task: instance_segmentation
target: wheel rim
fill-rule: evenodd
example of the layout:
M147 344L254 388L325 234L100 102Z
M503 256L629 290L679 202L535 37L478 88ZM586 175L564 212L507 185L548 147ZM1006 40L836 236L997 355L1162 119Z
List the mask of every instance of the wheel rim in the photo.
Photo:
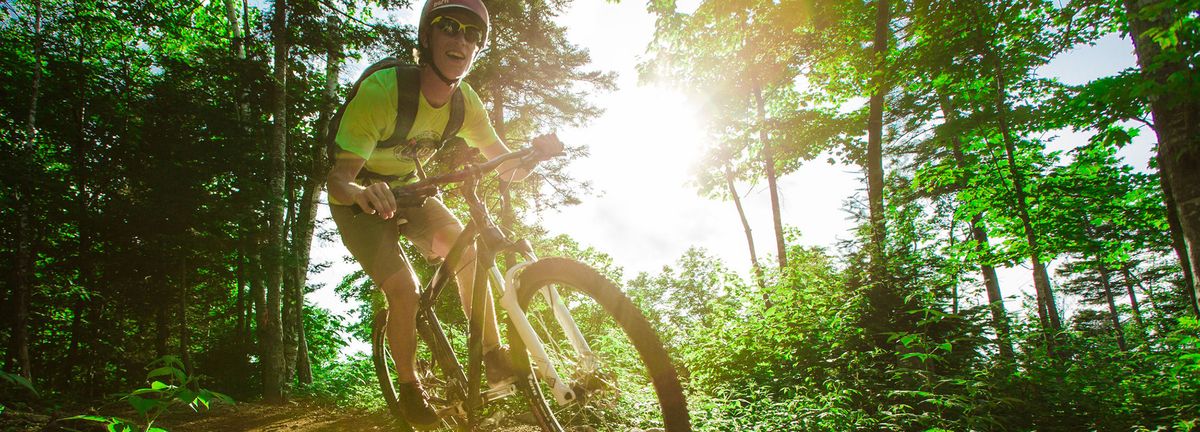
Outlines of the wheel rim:
M593 298L577 288L562 284L554 284L582 332L595 355L596 369L590 372L583 366L561 327L549 309L545 298L540 293L532 295L525 308L527 317L543 342L546 351L560 377L569 382L574 389L584 389L582 400L565 405L557 403L548 384L541 384L541 390L550 409L560 425L567 431L626 431L636 428L646 429L663 427L662 412L648 370L644 365L634 345L618 322Z

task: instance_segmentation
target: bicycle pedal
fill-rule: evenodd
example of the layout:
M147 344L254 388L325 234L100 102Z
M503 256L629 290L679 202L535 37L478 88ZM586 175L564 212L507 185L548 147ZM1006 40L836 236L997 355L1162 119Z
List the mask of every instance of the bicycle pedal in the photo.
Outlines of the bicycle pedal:
M516 384L511 382L509 383L499 385L501 386L492 387L483 392L483 400L489 402L497 400L516 394Z
M459 417L465 417L466 413L461 404L452 404L436 410L437 415L444 420L449 419L453 419Z

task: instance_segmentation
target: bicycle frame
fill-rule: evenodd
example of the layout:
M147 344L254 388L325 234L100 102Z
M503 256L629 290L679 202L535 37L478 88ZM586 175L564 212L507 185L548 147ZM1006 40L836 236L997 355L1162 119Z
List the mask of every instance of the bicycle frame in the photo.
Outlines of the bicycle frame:
M477 288L491 286L500 299L499 304L506 310L519 339L536 367L537 377L549 385L557 403L564 405L574 402L580 397L579 391L560 377L546 351L543 343L526 317L518 299L516 278L522 268L536 262L537 258L528 242L509 240L491 221L487 209L475 193L475 179L464 182L464 196L471 211L471 218L420 296L417 318L417 327L424 339L438 342L430 344L435 358L446 373L467 384L467 389L457 385L454 392L466 397L466 415L470 425L476 424L478 408L485 402L482 390L482 337L485 314L484 308L475 306L485 304L486 289ZM468 372L464 374L433 311L433 306L448 282L455 275L468 246L473 244L475 248L476 261L469 319L468 354ZM557 321L562 327L579 358L580 370L585 373L595 372L596 358L556 289L550 286L541 290ZM521 255L525 261L509 269L506 278L496 266L496 258L500 252L512 252Z

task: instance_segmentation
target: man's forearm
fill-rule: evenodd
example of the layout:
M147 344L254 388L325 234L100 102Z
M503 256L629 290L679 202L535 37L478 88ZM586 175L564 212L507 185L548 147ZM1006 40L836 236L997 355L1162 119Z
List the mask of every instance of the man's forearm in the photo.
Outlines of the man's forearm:
M331 197L338 202L346 204L350 204L354 202L354 195L364 190L364 187L355 183L351 180L342 179L336 176L330 176L327 180L327 188Z

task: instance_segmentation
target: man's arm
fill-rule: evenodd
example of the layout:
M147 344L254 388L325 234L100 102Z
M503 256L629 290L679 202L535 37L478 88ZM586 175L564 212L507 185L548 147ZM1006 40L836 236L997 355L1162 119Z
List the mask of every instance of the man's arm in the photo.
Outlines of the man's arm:
M377 214L384 219L389 219L393 217L397 209L395 198L386 182L377 182L365 187L354 182L356 177L365 164L365 159L347 151L339 151L334 164L327 176L327 188L331 196L338 201L343 203L352 202L360 207L367 214Z
M504 181L523 181L531 172L529 168L521 166L519 160L510 160L499 166L497 170L497 175ZM512 151L501 141L496 141L495 143L480 148L481 153L489 160L508 153Z

